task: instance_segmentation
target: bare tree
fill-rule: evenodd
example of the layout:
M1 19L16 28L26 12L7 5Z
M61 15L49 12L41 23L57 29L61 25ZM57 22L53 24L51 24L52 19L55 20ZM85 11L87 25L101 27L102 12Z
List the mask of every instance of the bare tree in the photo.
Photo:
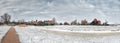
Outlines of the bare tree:
M5 22L3 23L8 24L10 22L11 16L6 13L5 14L1 16L1 19Z

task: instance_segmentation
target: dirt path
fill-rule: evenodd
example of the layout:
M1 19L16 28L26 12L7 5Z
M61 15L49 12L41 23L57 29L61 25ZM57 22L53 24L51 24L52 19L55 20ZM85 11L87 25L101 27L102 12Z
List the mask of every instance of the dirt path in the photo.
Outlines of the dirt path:
M19 40L19 39L14 28L12 26L9 31L7 33L5 37L3 38L1 43L20 43Z

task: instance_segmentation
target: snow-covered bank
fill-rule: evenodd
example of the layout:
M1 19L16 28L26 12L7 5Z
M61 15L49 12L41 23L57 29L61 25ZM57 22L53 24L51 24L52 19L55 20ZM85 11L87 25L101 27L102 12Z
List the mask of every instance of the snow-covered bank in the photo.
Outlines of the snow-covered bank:
M55 34L49 33L43 30L47 28L50 29L54 29L52 30L56 29L54 27L56 26L50 26L49 28L45 26L41 26L37 27L39 26L34 26L20 27L16 26L15 28L17 32L20 39L20 42L23 43L120 43L119 39L120 41L120 35L114 35L101 37L87 38L76 37L66 36ZM62 26L64 28L68 28L66 26ZM74 25L73 27L75 28Z
M85 38L90 37L101 37L105 36L118 35L119 34L120 36L120 31L70 31L58 30L46 29L44 30L47 31L47 32L61 35L72 36L77 37L75 36L82 37L87 37Z
M65 25L61 26L44 26L45 28L50 29L57 29L61 30L74 31L119 31L120 30L120 26L90 26L92 25L82 26L83 25L79 26L72 26Z
M10 28L10 26L0 26L0 43L2 39L3 38Z
M99 36L100 37L105 36L109 36L113 35L120 34L120 33L119 29L120 30L119 26L92 26L89 25L85 26L44 26L44 29L42 30L48 31L46 32L57 34L64 35L73 36L86 37L98 37Z

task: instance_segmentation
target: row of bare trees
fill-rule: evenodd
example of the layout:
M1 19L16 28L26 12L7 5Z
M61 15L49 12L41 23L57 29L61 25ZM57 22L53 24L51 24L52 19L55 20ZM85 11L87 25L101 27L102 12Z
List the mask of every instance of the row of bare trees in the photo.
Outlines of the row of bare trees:
M10 23L11 15L10 15L6 13L0 17L1 22L0 23L7 24L9 24Z

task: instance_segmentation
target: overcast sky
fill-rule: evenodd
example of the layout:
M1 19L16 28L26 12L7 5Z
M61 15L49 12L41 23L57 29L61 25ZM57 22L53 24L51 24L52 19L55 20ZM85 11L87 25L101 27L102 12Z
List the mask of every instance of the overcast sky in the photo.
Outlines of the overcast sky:
M70 22L76 19L77 19L79 23L82 19L86 19L90 22L91 22L93 18L98 18L98 19L103 21L104 22L106 20L110 22L108 23L119 23L120 25L120 1L118 0L0 0L0 15L4 15L2 14L7 13L12 16L12 20L19 20L23 19L27 21L34 20L46 20L51 19L55 17L57 21L57 22L61 22L66 21Z

